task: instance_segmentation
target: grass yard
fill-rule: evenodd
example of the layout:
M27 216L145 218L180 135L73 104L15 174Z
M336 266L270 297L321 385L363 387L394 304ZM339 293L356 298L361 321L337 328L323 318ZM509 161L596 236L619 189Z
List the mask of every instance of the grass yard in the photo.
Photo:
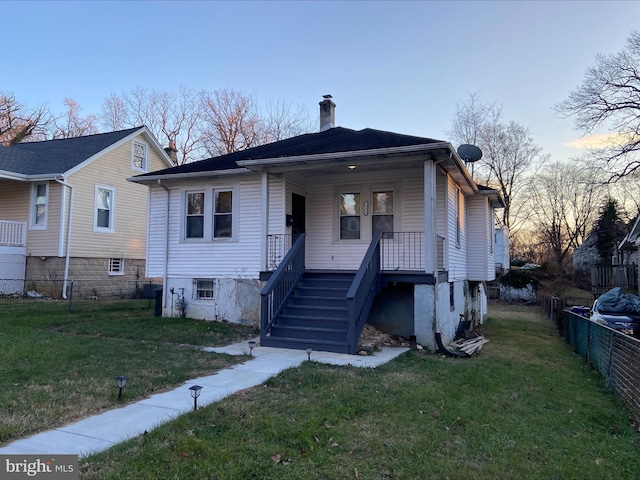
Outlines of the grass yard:
M552 326L535 307L493 305L483 332L490 340L481 353L465 360L412 351L377 369L329 366L305 361L301 367L287 370L261 386L249 389L182 417L147 434L81 461L81 478L90 479L442 479L640 479L640 435L630 426L628 413L612 394L605 390L601 377L589 369L554 332Z
M0 318L0 429L0 445L26 435L60 426L119 405L115 377L121 374L130 377L121 402L137 401L151 394L174 387L187 379L212 373L243 359L203 352L189 347L195 345L220 346L256 335L256 330L246 327L176 318L156 318L148 301L125 300L108 302L75 303L72 314L67 311L66 306L54 301L15 300L12 308L3 309Z

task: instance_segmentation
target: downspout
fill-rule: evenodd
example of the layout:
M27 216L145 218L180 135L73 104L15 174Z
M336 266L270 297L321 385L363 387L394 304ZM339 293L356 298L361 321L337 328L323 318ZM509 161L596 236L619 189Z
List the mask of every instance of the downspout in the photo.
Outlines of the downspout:
M70 194L69 199L69 203L67 219L67 235L65 253L65 263L63 279L62 292L62 298L67 299L66 291L67 287L70 258L71 227L72 220L73 206L73 186L60 179L56 177L54 180L58 183L65 187L69 188Z
M168 293L167 288L168 266L169 240L169 221L170 199L170 191L168 187L162 183L162 179L158 179L157 184L165 190L167 194L166 209L165 242L164 266L163 277L163 309L166 309L167 305L167 301Z
M434 335L437 347L440 352L447 356L458 358L462 356L458 353L450 351L444 346L441 335L439 318L438 297L438 261L437 238L437 197L436 188L437 170L436 166L440 163L444 161L444 158L434 162L432 166L433 171L431 177L431 189L432 199L431 203L432 213L432 248L434 288ZM444 213L448 216L448 211Z

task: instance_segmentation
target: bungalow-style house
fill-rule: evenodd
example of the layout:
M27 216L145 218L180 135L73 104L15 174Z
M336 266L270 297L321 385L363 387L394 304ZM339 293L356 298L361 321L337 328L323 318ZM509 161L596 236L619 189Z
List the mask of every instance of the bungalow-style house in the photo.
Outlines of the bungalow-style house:
M354 353L365 321L389 333L411 336L432 350L453 339L463 320L480 322L486 315L486 297L482 283L495 277L494 250L494 209L504 207L498 191L477 187L451 143L371 129L355 130L335 126L335 105L328 95L320 104L320 131L205 160L133 177L129 180L150 186L150 217L146 275L163 278L164 292L163 314L260 324L262 345Z
M81 293L93 295L123 294L123 288L134 288L135 281L144 282L146 250L146 226L148 210L148 190L125 180L132 175L173 166L167 151L163 150L145 126L89 136L17 144L9 147L0 146L0 293L22 293L25 288L25 278L29 285L45 280L57 280L58 294L67 295L70 280L77 280Z

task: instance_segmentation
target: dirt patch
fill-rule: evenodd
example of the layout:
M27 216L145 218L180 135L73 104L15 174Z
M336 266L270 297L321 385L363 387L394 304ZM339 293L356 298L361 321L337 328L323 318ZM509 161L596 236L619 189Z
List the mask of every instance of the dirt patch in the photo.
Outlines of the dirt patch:
M403 337L390 335L382 332L370 325L366 324L360 336L357 349L358 355L370 355L379 350L385 346L402 346L409 347L409 340Z

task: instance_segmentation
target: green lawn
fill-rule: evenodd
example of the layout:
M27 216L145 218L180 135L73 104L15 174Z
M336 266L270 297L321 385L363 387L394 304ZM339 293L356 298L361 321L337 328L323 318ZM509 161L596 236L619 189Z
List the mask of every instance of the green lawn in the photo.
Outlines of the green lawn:
M188 414L145 435L81 461L81 478L113 479L466 479L640 479L640 437L630 424L628 412L603 385L602 378L589 369L553 331L553 326L532 307L492 305L483 332L490 341L479 354L467 359L454 359L435 354L411 351L376 369L330 366L309 362L284 372L264 384Z
M146 396L175 386L190 378L209 374L243 360L238 358L199 351L189 345L223 345L256 335L255 329L225 324L217 324L180 318L155 318L149 302L131 300L108 302L76 303L71 314L65 306L55 301L16 300L2 308L0 321L0 445L29 434L59 426L119 405L115 377L122 374L129 377L122 402L137 401Z

